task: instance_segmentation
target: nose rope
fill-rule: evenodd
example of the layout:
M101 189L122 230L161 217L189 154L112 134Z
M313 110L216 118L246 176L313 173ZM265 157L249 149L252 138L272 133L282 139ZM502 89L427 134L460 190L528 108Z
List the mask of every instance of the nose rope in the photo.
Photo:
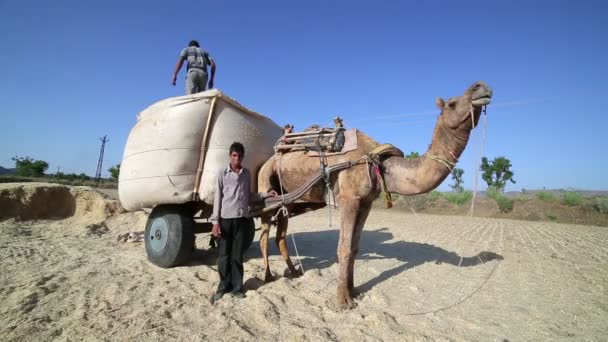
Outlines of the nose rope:
M474 189L471 206L467 216L472 217L474 213L474 207L475 203L476 195L478 191L478 183L479 173L481 165L481 160L483 156L486 135L487 125L487 117L486 106L484 106L483 111L484 125L482 131L482 140L480 146L479 162L476 166Z

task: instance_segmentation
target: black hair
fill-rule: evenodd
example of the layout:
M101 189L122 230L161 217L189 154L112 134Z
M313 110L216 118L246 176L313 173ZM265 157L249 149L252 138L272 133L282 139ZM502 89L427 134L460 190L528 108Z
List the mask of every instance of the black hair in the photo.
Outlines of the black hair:
M194 46L196 47L200 47L198 41L194 40L192 40L190 41L188 46L190 47Z
M233 142L230 147L229 152L229 154L233 154L231 153L236 152L242 155L244 155L245 151L243 144L239 142Z

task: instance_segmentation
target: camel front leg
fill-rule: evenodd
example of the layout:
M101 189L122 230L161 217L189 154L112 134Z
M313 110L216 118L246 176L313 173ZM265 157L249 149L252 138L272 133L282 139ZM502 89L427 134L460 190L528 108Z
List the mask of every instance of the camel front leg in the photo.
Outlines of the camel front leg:
M340 308L344 309L353 307L354 305L352 293L354 280L354 264L358 242L355 243L356 233L357 219L361 204L361 199L357 197L340 196L341 218L340 232L338 248L337 252L339 265L339 281L337 293L337 303Z
M302 275L302 272L296 269L293 264L290 258L289 253L287 246L286 239L286 235L288 224L288 218L281 214L278 218L278 224L275 242L278 248L288 267L291 277L297 277Z
M270 282L276 279L272 274L270 270L268 256L268 243L269 233L271 225L271 217L268 213L261 216L262 230L260 241L260 248L262 253L265 270L265 274L264 279L265 282Z

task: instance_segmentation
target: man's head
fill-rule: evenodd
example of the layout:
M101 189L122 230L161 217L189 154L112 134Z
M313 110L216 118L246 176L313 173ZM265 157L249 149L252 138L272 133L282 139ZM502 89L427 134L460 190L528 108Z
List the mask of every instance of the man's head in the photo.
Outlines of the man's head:
M242 167L241 163L243 162L245 150L243 145L239 142L234 142L230 147L229 149L230 161L232 167L237 169Z
M188 46L191 47L200 47L198 41L194 40L192 40L190 41Z

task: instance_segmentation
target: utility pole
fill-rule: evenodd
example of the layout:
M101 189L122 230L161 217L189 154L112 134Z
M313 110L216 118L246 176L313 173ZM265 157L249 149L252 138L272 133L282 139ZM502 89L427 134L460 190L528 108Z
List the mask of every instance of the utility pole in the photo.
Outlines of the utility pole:
M107 134L102 138L100 138L101 143L102 141L100 152L95 179L98 184L101 178L101 176L103 160L105 145L105 143L109 141L107 138Z

